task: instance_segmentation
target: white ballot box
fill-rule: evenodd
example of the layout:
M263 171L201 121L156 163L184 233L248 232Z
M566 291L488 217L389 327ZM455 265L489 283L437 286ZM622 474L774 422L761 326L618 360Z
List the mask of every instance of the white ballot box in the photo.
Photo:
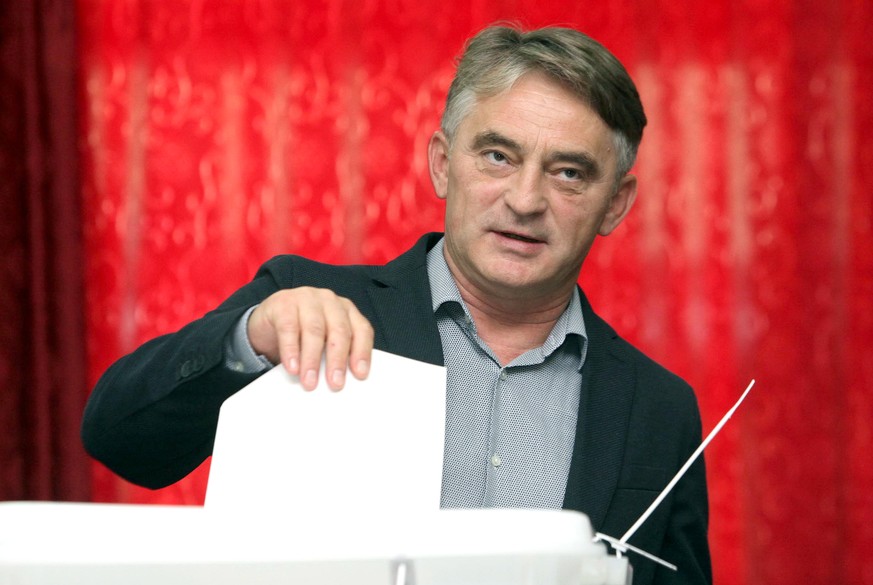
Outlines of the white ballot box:
M358 516L354 522L336 518L303 525L281 514L222 512L201 507L0 502L0 582L4 585L242 585L404 585L629 585L631 572L626 559L608 555L603 543L593 543L590 523L585 515L569 511L503 510L464 510L440 511L407 519Z
M322 385L313 392L304 392L296 378L277 367L225 401L220 413L205 506L143 506L110 504L0 503L0 585L613 585L629 585L632 571L626 559L609 555L604 544L596 541L586 515L561 510L439 510L445 418L445 369L374 350L372 372L365 382L350 378L343 392L333 392Z

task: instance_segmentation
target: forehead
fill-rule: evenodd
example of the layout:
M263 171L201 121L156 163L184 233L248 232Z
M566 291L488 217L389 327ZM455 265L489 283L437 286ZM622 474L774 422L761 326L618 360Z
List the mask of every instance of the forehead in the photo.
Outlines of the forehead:
M484 132L492 132L507 136L526 148L557 148L563 150L578 150L607 155L613 150L613 132L590 106L564 86L541 73L527 73L508 89L495 95L479 98L459 125L458 138L464 141Z

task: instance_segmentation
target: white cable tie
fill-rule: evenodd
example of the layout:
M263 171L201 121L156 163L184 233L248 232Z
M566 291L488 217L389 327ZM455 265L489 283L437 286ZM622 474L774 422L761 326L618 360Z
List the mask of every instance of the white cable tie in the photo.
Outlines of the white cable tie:
M649 507L627 532L623 535L619 541L623 546L627 546L627 542L669 493L707 446L731 417L746 397L756 382L753 378L737 402L725 415L709 434L706 438L685 463Z
M621 554L629 550L664 566L674 571L678 571L677 566L662 559L646 551L629 544L620 542L619 540L599 532L595 534L595 540L599 539L607 541L615 548L617 557L621 559Z

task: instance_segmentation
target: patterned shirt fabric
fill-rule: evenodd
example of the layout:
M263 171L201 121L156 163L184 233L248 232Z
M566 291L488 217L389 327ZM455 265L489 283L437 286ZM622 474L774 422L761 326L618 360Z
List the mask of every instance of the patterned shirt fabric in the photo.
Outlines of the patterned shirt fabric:
M511 507L516 508L560 508L563 502L575 437L583 367L587 350L587 339L578 290L574 288L573 296L543 345L518 357L504 367L491 350L477 335L476 326L459 292L445 259L442 240L428 253L427 264L434 311L437 319L447 370L446 429L441 508Z

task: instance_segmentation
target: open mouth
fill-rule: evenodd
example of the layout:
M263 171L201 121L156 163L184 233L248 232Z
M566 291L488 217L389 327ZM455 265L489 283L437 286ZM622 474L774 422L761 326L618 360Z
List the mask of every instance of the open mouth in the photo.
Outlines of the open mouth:
M542 243L541 240L531 238L517 234L508 232L499 232L502 236L519 241L529 243Z

